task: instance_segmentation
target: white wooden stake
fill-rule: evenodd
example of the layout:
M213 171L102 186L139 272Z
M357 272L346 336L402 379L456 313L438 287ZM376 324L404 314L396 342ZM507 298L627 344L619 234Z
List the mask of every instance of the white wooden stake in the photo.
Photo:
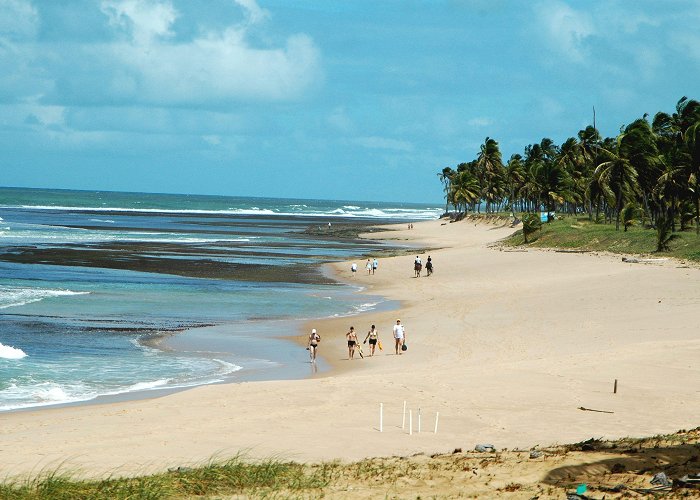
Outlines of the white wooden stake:
M406 411L406 401L404 401L403 404L403 409L402 426L402 430L405 429Z
M380 433L383 432L383 403L380 403L379 418L379 431Z
M417 432L420 433L421 431L421 410L419 407L418 412L418 417Z
M409 435L412 435L413 431L412 422L412 410L409 410Z
M434 433L436 434L438 430L439 412L436 412L435 420Z

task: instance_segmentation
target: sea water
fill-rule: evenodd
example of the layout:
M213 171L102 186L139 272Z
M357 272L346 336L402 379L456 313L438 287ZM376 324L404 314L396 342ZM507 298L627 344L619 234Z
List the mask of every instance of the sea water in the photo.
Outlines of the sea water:
M328 224L409 222L437 217L442 210L434 205L256 198L0 188L0 411L93 400L102 396L134 395L149 391L249 379L302 377L309 373L309 362L301 348L279 338L298 334L299 320L349 314L382 306L382 299L358 295L355 288L331 283L320 271L321 263L376 251L377 245L371 241L341 240L323 232Z

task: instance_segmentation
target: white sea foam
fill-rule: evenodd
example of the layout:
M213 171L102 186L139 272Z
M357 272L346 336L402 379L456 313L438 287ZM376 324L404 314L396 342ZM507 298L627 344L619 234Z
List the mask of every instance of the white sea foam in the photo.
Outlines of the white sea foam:
M265 215L288 216L331 217L388 218L414 220L423 220L434 219L443 213L444 209L435 207L421 208L362 208L356 205L343 205L337 208L332 208L325 211L311 209L299 212L298 208L308 208L308 206L300 205L283 205L275 209L255 207L245 208L231 208L223 210L188 209L123 208L119 207L90 207L31 205L4 205L4 207L14 209L57 210L64 211L76 211L100 213L108 212L127 213L178 214L207 215L218 215L222 214L237 215Z
M370 303L365 303L353 306L350 311L343 313L338 313L333 315L332 317L344 317L353 316L375 309L379 302L368 302Z
M28 288L5 286L0 286L0 309L25 305L31 303L40 301L44 299L56 297L82 295L88 294L91 292L81 292L68 290L54 289Z
M166 379L161 379L157 380L148 382L142 382L134 384L126 389L124 392L142 391L156 388L166 386L170 380Z
M10 346L7 346L0 343L0 358L9 359L22 359L28 355L21 349Z

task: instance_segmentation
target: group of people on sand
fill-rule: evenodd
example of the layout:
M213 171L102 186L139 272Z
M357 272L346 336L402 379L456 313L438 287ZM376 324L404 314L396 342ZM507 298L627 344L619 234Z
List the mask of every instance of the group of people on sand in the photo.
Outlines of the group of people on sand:
M422 267L423 267L421 258L417 255L414 261L414 277L420 277L422 271ZM433 266L432 259L430 255L427 256L426 265L425 264L427 276L431 275L433 271Z
M393 327L393 336L395 343L395 351L396 355L400 355L407 350L405 329L400 319L396 319L396 323ZM362 358L364 357L354 326L350 326L350 328L346 335L348 350L348 359L353 360L357 350ZM383 350L376 325L372 324L362 343L365 344L369 342L369 357L374 356L377 346L381 350ZM316 359L318 345L321 339L316 329L312 329L308 341L307 346L312 364Z
M372 259L368 257L365 267L368 275L374 275L379 265L377 258ZM354 261L351 265L351 269L352 277L354 278L356 274L358 269L357 265Z

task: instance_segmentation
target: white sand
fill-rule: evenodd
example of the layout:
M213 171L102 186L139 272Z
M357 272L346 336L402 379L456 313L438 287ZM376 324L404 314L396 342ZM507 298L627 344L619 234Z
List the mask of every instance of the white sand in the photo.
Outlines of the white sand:
M227 457L244 450L252 457L278 456L302 461L337 458L349 460L373 456L449 451L456 447L471 449L478 443L493 443L498 449L579 441L593 437L645 436L698 426L700 383L698 325L700 270L670 262L651 265L622 263L620 257L538 251L503 251L486 246L514 230L466 222L447 224L431 221L382 236L418 241L441 249L430 252L436 265L433 277L412 278L413 255L381 260L377 275L367 276L360 259L355 283L369 286L366 292L401 301L401 310L314 322L323 338L320 351L334 367L333 373L299 381L256 382L202 387L156 399L0 414L0 476L35 473L60 467L92 476L153 471ZM386 350L371 359L348 361L344 334L352 323L363 337L371 323L377 324ZM393 355L390 329L398 316L406 326L409 349L402 357ZM421 408L423 432L409 436L401 427L403 400L415 412ZM377 431L379 403L384 403L384 433ZM335 265L342 279L350 280L349 263ZM432 433L436 411L440 413L439 433ZM580 411L581 406L615 413ZM619 379L618 394L613 394L613 379ZM300 361L308 354L300 346Z

